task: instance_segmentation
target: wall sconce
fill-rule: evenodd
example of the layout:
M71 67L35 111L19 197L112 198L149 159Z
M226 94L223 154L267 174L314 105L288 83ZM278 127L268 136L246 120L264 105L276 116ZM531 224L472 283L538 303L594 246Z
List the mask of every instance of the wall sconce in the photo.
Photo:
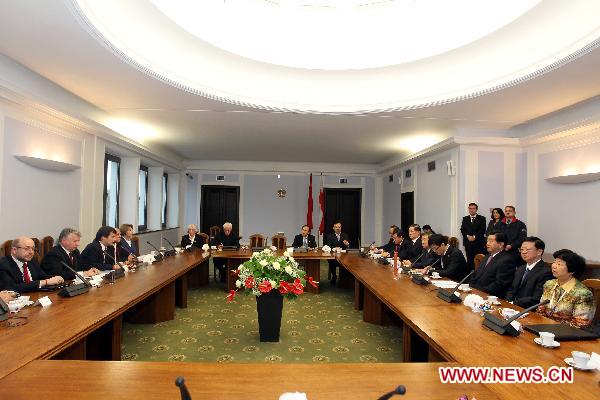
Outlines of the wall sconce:
M20 155L14 155L17 159L33 167L50 171L67 172L75 170L80 168L81 166L65 162L36 157Z
M600 180L600 172L593 172L589 173L576 174L559 176L557 176L544 179L549 182L563 184L570 184L585 183Z

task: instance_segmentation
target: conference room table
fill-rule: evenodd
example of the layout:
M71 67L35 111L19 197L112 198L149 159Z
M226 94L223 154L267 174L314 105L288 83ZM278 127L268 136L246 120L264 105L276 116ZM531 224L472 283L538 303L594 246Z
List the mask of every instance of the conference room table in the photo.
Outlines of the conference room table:
M248 260L252 257L253 252L250 248L240 249L234 250L211 250L211 256L214 258L226 258L226 263L227 275L225 289L226 292L237 289L235 285L236 278L232 273L233 270L237 269L240 264ZM313 278L315 281L320 282L320 261L335 259L336 252L324 252L320 250L311 250L304 252L295 251L292 255L294 259L302 263L307 275ZM319 286L315 287L308 285L304 288L306 292L319 294ZM286 250L277 250L275 253L281 257Z
M570 357L572 351L600 352L600 340L564 341L557 349L546 349L534 343L535 335L525 330L517 337L499 335L483 326L483 317L462 304L447 303L437 297L437 288L432 285L420 285L413 283L408 275L402 273L396 281L391 268L357 255L343 254L337 259L355 278L355 307L363 310L363 318L367 322L383 325L391 323L390 314L394 314L402 320L403 326L404 361L424 361L429 360L455 362L464 367L528 367L539 366L545 369L555 366L566 367L565 358ZM558 398L581 399L600 398L600 372L575 370L573 384L485 384L501 398ZM519 320L523 325L557 323L533 312ZM475 290L460 294L463 300L467 294L478 294L485 299L487 294ZM508 307L521 311L520 307L501 301L500 307Z
M89 292L72 298L60 298L56 292L32 292L29 299L33 301L46 295L53 303L48 307L35 306L24 307L19 313L0 325L0 378L36 359L68 359L121 360L121 332L123 317L134 323L155 323L174 319L176 305L183 308L187 306L188 287L197 287L208 284L208 267L209 255L198 250L191 253L186 253L146 266L141 266L134 272L127 272L123 278L115 280L114 284L106 283L99 287L90 288Z

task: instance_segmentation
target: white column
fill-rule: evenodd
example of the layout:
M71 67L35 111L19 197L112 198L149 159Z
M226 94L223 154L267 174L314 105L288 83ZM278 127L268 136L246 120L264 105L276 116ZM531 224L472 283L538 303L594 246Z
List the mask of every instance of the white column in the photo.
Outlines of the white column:
M384 206L383 205L383 175L377 175L374 179L375 190L374 199L375 208L374 212L375 222L375 235L374 240L378 243L382 243L382 230ZM363 245L367 245L364 242Z
M458 202L458 174L462 173L459 169L459 162L460 150L461 149L457 148L452 151L451 156L451 161L455 164L456 172L453 176L449 176L451 181L451 185L450 226L451 236L459 237L459 225L460 211L463 209L464 205L459 205Z
M179 197L179 185L180 173L169 173L168 176L167 206L167 228L173 228L179 226L179 212L180 208Z
M141 161L139 157L126 157L121 158L120 171L119 202L119 224L132 224L134 227L134 231L137 231L138 223L138 205L139 183L139 175L140 163Z
M103 212L104 162L106 147L104 141L96 136L90 135L86 135L82 142L81 185L81 203L79 221L79 229L82 234L82 243L88 243L92 241L95 236L96 232L102 223Z
M179 175L178 195L179 197L178 204L179 208L178 219L178 224L180 228L179 237L183 235L186 229L185 225L186 211L187 206L186 201L187 181L188 181L187 177L183 171Z
M162 198L162 179L164 171L164 167L148 167L148 181L147 204L147 230L157 230L161 229Z

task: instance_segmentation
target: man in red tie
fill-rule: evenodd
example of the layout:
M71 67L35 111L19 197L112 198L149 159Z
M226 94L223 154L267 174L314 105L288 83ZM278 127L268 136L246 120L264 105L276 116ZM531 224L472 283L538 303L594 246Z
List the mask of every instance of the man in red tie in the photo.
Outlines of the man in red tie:
M11 254L5 257L0 260L0 280L1 284L5 289L20 292L26 292L35 291L47 285L56 285L65 281L61 276L50 276L45 274L33 257L35 253L35 246L32 239L25 237L20 237L12 240Z
M60 262L64 262L76 271L81 271L83 276L88 277L100 273L99 270L93 267L87 269L81 268L80 253L78 249L80 243L81 233L73 228L65 228L60 233L58 239L58 244L48 251L45 255L41 263L42 270L48 275L60 275L66 280L72 280L76 278L75 274Z

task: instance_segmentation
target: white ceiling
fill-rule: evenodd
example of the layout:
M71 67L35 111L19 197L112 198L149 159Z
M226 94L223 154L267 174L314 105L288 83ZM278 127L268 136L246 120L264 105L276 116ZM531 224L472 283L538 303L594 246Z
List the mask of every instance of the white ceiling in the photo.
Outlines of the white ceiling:
M153 127L157 136L145 139L168 147L188 159L377 163L408 150L402 141L416 137L440 140L452 135L458 130L472 129L492 135L516 125L569 106L600 94L600 50L594 49L562 66L520 84L473 98L430 107L360 116L292 113L276 113L208 99L170 85L139 70L116 55L87 32L73 15L68 2L60 0L5 0L0 3L0 52L10 57L103 110L113 118L140 122ZM43 99L51 104L54 99Z

